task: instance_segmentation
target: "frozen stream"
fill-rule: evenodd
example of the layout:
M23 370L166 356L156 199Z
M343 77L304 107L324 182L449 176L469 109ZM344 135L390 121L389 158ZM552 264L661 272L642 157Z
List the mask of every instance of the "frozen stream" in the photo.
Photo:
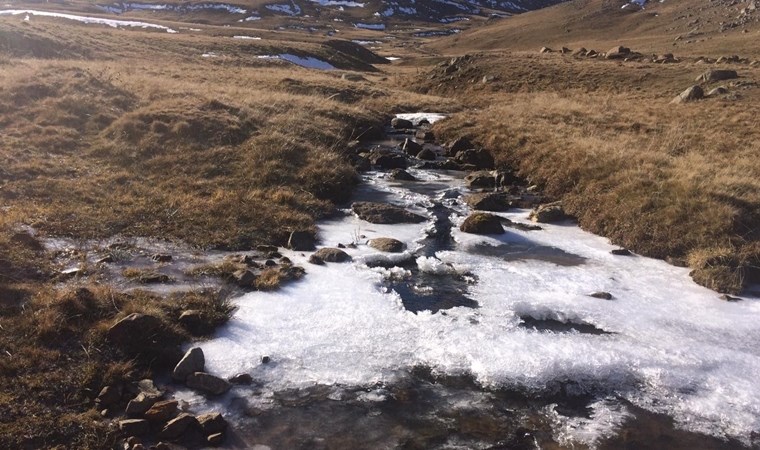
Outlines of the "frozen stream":
M614 448L640 435L646 448L730 448L760 446L760 302L753 298L727 303L714 292L692 283L687 270L645 257L611 255L614 245L571 224L545 225L535 232L508 228L506 234L494 237L463 234L457 227L470 211L460 197L467 192L459 173L409 169L421 182L396 182L377 172L367 174L356 198L394 203L431 218L426 224L372 225L347 211L345 217L320 224L319 235L323 246L357 244L344 250L354 258L352 263L308 264L308 253L282 252L307 270L307 277L274 293L253 292L238 299L236 316L212 340L202 343L209 371L224 377L249 372L257 383L251 387L235 387L222 399L206 399L186 391L177 393L195 410L223 410L238 426L237 446L263 445L276 448ZM391 237L407 243L403 254L380 253L366 245L368 238ZM527 209L501 214L515 222L527 222ZM612 301L591 297L596 290L612 293Z

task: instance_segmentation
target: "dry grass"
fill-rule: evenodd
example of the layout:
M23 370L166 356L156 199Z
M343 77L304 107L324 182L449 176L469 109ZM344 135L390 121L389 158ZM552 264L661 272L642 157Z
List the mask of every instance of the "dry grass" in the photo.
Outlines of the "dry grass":
M548 195L563 199L568 210L579 218L581 226L645 255L663 258L668 256L688 257L697 281L718 291L735 292L757 277L760 198L760 167L756 163L760 150L757 123L760 112L757 101L760 96L756 87L733 89L740 94L738 100L712 99L688 105L669 105L669 101L679 90L668 86L687 85L703 68L688 66L660 70L650 67L652 83L632 92L619 91L636 73L636 65L610 67L601 62L574 62L564 67L571 75L587 74L582 83L596 86L595 91L573 90L501 94L479 87L471 88L469 100L487 106L474 114L461 114L439 124L436 131L447 139L466 134L496 154L498 164L517 168L522 176L541 186ZM479 62L503 79L518 80L524 65L493 63L492 58ZM446 81L439 89L445 89L458 79ZM745 70L745 75L751 82L754 72Z

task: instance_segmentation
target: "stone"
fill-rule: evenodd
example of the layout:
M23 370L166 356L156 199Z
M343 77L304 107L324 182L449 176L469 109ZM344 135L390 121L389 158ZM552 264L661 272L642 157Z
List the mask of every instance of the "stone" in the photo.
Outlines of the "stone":
M231 387L230 383L223 379L213 375L203 372L194 372L188 376L185 382L188 387L213 395L220 395L228 391Z
M393 253L399 253L404 251L406 247L404 243L398 240L391 238L383 237L372 239L368 242L369 246L376 249L384 252Z
M158 436L161 439L174 440L180 438L189 428L198 426L197 418L187 413L183 413L178 416L167 423L159 433Z
M468 137L461 137L447 145L448 149L448 156L456 156L458 152L475 148L473 144Z
M435 140L435 137L433 132L429 130L418 130L415 134L415 138L426 142L430 142Z
M531 212L529 217L531 221L542 223L552 223L562 221L568 219L568 215L564 211L561 202L555 202L553 203L545 204L539 206Z
M119 421L119 429L125 434L129 436L138 436L146 434L150 431L150 425L148 421L144 419L127 419Z
M177 381L182 382L186 381L187 377L196 372L203 372L205 365L205 357L201 348L195 347L187 351L186 353L180 361L175 367L172 373L172 378Z
M458 152L454 160L460 164L469 164L474 166L478 169L493 169L495 163L492 155L486 149L469 149Z
M361 75L357 74L346 73L341 76L341 79L346 81L357 82L366 81L366 78Z
M621 249L614 249L609 252L613 255L622 256L631 256L632 254L629 250L624 248L619 248Z
M397 169L405 169L408 164L407 160L402 154L382 153L377 152L370 154L369 160L372 164L386 170Z
M731 296L727 294L724 294L719 297L722 300L730 302L734 302L741 301L741 298Z
M423 146L412 140L407 138L401 146L401 150L410 155L415 155L422 151Z
M234 375L227 380L232 384L239 385L249 385L253 383L253 379L251 375L247 373L241 373Z
M684 91L671 101L672 104L686 103L704 98L704 91L700 86L694 85Z
M265 355L261 357L261 363L263 364L267 364L271 362L271 357L266 355Z
M726 87L722 86L720 86L711 90L707 93L707 97L712 97L722 95L729 93L729 91Z
M418 159L423 160L431 161L435 160L437 156L436 156L435 152L429 149L423 149L423 150L419 152L416 156Z
M511 206L511 197L508 193L502 192L493 192L489 193L482 193L469 195L464 201L474 210L501 212L507 211Z
M376 224L420 223L426 221L426 217L410 212L400 207L386 203L368 202L356 202L352 204L352 210L356 213L359 218L368 222Z
M553 52L552 49L551 49L547 47L543 47L540 49L540 53L543 54L547 53L551 53Z
M164 423L175 417L179 413L178 405L178 401L174 400L167 400L154 403L149 410L145 412L144 417L148 421L156 423Z
M415 177L405 170L401 169L393 169L389 175L390 179L398 181L418 181Z
M631 54L631 49L621 46L616 46L607 51L605 57L608 59L623 59L627 57Z
M581 48L577 50L572 54L575 56L586 56L588 52L588 51L585 47L581 47Z
M217 433L210 435L207 437L207 441L209 445L214 446L214 447L222 445L224 441L224 434L222 433Z
M473 234L503 234L505 231L502 225L502 218L493 214L485 213L473 213L465 219L460 228L461 231Z
M224 432L227 428L228 425L226 421L220 413L211 413L198 416L197 420L205 434L208 435Z
M397 129L409 129L414 127L414 124L410 120L398 118L396 117L391 120L391 124L392 128Z
M202 334L207 328L203 312L199 310L187 310L182 312L178 320L181 325L192 334L195 335Z
M134 436L132 436L126 439L126 441L127 445L132 446L134 446L142 443L140 439Z
M258 277L255 272L249 269L242 269L235 272L232 276L234 281L238 286L243 288L247 288L255 286L256 281Z
M156 254L151 257L153 261L162 263L171 262L173 259L172 255L166 254Z
M496 177L494 173L490 171L477 171L467 175L464 180L467 187L471 189L478 188L492 188L496 186Z
M110 340L120 346L131 346L136 343L145 341L148 337L153 335L162 325L161 320L154 316L138 313L133 313L119 320L109 328L107 335Z
M310 231L305 231L299 230L291 232L287 245L289 249L296 251L312 251L315 247L315 243L316 239L314 233Z
M321 260L327 262L339 263L351 261L351 257L344 251L340 249L336 248L321 248L315 252L312 256Z
M714 70L709 70L704 73L695 79L696 82L711 82L720 81L738 78L738 74L736 70L716 69Z
M134 399L130 400L126 408L125 413L129 416L135 417L136 416L140 416L144 414L160 399L160 395L140 393Z
M142 379L137 384L138 393L143 393L161 396L163 394L162 391L157 388L154 383L152 379Z
M121 390L114 386L104 386L100 392L96 400L102 407L107 407L116 403L121 399Z
M611 300L614 298L613 297L610 293L606 292L595 292L588 295L592 297L605 300Z

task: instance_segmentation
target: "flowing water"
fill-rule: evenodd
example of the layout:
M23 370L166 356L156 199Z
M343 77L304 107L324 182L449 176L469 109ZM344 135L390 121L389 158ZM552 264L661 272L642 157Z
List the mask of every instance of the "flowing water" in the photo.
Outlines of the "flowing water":
M583 231L573 224L544 225L534 232L510 227L503 236L480 236L462 233L458 227L470 211L461 198L467 193L459 173L409 169L420 181L396 182L380 172L367 173L355 200L393 202L430 219L422 224L377 225L364 222L350 212L318 226L322 246L344 246L353 259L350 263L307 264L309 253L282 252L307 270L306 278L273 293L253 292L236 299L237 314L212 340L202 343L209 371L224 377L247 371L256 380L254 386L237 386L222 398L206 398L185 390L177 393L194 411L222 411L235 425L230 445L241 448L303 449L648 448L736 448L760 446L760 303L753 297L730 303L689 280L688 270L638 256L615 256L608 241ZM397 254L382 253L366 245L374 237L390 237L406 242L407 251ZM500 215L517 223L527 223L528 210L514 210ZM611 301L589 296L598 290L611 293Z

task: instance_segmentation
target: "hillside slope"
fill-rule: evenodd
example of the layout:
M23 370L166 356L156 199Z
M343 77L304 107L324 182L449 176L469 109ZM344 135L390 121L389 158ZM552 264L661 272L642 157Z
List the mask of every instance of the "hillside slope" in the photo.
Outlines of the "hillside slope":
M756 45L760 32L760 4L754 1L700 0L666 0L662 2L647 2L644 8L622 8L629 3L625 0L574 0L547 8L487 24L456 36L440 40L431 45L433 49L447 54L481 50L507 49L512 50L537 50L544 46L577 48L581 47L605 49L620 43L643 52L669 52L691 54L720 55L729 51L746 56L760 56L760 47Z

